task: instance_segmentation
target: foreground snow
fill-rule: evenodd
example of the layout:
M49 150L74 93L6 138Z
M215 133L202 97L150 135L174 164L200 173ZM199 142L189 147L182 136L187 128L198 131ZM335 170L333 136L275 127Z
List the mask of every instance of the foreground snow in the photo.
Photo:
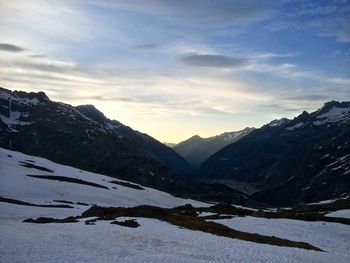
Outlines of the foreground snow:
M298 241L306 242L321 248L329 254L334 256L334 260L347 259L347 262L350 262L350 226L336 223L322 222L311 222L287 219L269 219L252 217L248 216L249 217L236 217L232 219L216 220L216 222L226 225L237 230L252 233L258 233L263 235L272 236ZM340 262L338 261L330 261L333 262Z
M307 242L320 247L327 252L318 252L302 249L273 246L217 236L207 233L183 229L155 219L135 218L141 226L135 229L112 224L108 221L99 221L94 225L87 225L83 222L60 224L41 224L23 223L23 219L36 218L41 216L59 218L80 214L93 204L104 206L133 206L145 204L166 207L172 207L190 203L195 206L205 206L209 204L174 197L166 193L149 188L138 190L109 183L112 178L57 164L42 158L34 157L0 148L0 196L38 204L60 204L52 200L73 201L72 208L54 208L25 206L0 202L0 262L144 262L301 262L350 262L350 227L342 224L318 222L309 222L281 219L266 219L250 217L238 217L226 220L218 220L218 222L239 230ZM101 189L90 186L28 177L27 174L44 175L57 175L81 179L108 187L108 189ZM55 170L51 173L21 166L19 161L34 161L36 165ZM78 202L88 203L88 206L75 204ZM202 213L202 217L212 213Z
M11 220L2 220L0 227L1 233L0 254L1 262L165 262L169 263L174 262L349 262L349 257L339 254L309 251L307 250L266 245L220 237L197 231L182 229L157 220L138 218L137 220L141 226L135 229L110 224L108 221L100 222L92 226L86 225L82 222L73 224L50 224L42 225L21 223Z

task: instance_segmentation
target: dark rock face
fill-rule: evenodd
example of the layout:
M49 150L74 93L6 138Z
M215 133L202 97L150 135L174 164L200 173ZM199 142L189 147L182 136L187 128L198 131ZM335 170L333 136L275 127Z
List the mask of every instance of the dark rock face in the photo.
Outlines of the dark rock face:
M245 128L244 130L233 132L228 132L215 136L207 138L203 138L197 135L193 136L190 138L174 146L173 148L177 153L185 158L194 168L198 168L203 161L224 147L239 140L250 133L255 128Z
M205 161L196 173L197 178L234 180L257 186L262 190L252 196L257 199L268 203L286 205L301 202L310 202L340 197L350 194L350 102L337 102L333 101L326 104L319 110L310 114L305 111L293 120L275 121L252 132L237 142L226 147Z
M132 228L136 228L140 226L140 225L136 220L132 219L128 220L122 221L115 221L111 222L111 224L115 224L123 226Z
M191 173L190 167L183 158L178 155L171 149L149 136L136 131L116 121L112 121L108 119L91 105L75 107L62 103L51 101L43 92L31 93L12 91L0 88L0 147L6 148L49 159L56 162L126 180L181 196L195 198L223 199L227 201L239 199L246 203L247 197L243 194L228 187L202 184L194 181L184 174Z

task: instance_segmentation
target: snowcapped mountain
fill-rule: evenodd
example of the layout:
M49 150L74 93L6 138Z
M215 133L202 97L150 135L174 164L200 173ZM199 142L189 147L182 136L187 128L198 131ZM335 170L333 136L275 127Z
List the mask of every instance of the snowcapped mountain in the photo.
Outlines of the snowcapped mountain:
M242 130L234 132L226 132L222 134L215 136L207 138L203 138L197 135L193 136L190 138L174 146L173 148L178 154L182 156L195 168L196 168L206 159L210 156L224 147L232 143L237 141L245 136L255 129L253 128L246 128Z
M304 112L292 120L275 121L252 132L240 140L224 148L205 161L198 170L197 177L203 179L213 179L231 182L230 185L242 190L249 188L256 193L252 196L261 201L278 204L288 204L300 202L308 202L339 197L350 193L350 102L341 102L331 101L315 112L310 113Z
M106 174L114 177L131 181L177 195L201 198L235 200L241 198L245 199L245 195L228 187L217 185L205 185L194 181L184 174L191 173L191 168L182 157L173 150L147 135L133 130L117 121L110 120L91 105L74 107L67 104L52 101L43 93L29 93L18 91L12 91L0 88L0 147L16 150L29 154L41 156L60 163L94 172Z

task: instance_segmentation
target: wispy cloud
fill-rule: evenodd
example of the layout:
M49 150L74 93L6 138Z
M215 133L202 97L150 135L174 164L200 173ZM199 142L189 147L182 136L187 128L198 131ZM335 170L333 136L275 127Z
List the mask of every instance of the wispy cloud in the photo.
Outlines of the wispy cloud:
M282 97L279 99L286 101L284 100L299 101L297 102L304 101L326 101L330 97L325 95L311 94L306 94L304 95L294 96Z
M165 20L168 18L175 19L177 23L195 24L202 23L215 25L220 24L235 24L243 22L256 21L264 19L270 16L279 5L278 1L273 0L271 1L247 0L225 1L207 1L195 0L191 1L181 0L177 1L167 0L163 1L153 0L142 0L140 1L89 1L92 3L99 6L118 9L131 10L140 13L162 15Z
M239 67L248 63L250 61L246 58L238 58L227 56L220 55L198 54L189 54L183 56L179 58L180 61L185 64L190 66L203 67L209 67L228 68Z
M15 52L23 52L25 49L19 46L13 44L5 43L0 43L0 51Z
M140 50L153 50L158 48L159 46L160 48L160 44L154 43L148 43L146 44L141 44L132 46L133 49Z
M34 55L30 55L30 57L35 58L45 58L46 56L47 55L37 54L32 54Z
M326 81L337 84L346 85L350 86L350 78L327 78Z
M79 1L74 1L69 4L66 1L50 2L39 0L28 1L22 0L15 1L1 1L1 9L0 24L5 25L1 27L1 34L4 39L12 36L17 32L21 32L21 35L16 36L16 39L18 39L19 43L31 41L33 44L53 38L62 41L81 41L89 39L90 34L95 32L95 21L90 19L83 14L79 8ZM38 39L35 41L29 37L34 33ZM91 28L90 32L85 31L86 28Z
M276 21L273 21L266 26L266 29L273 31L288 30L296 30L300 31L305 30L311 30L315 34L322 37L334 37L338 42L349 43L350 41L350 5L348 1L331 1L321 6L319 1L311 0L300 3L293 6L288 5L288 14L281 19Z

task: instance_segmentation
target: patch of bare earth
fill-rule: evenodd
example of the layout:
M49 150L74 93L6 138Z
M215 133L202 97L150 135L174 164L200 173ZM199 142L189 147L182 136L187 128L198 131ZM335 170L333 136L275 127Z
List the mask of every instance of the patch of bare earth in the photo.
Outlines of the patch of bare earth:
M0 197L0 202L3 202L13 204L26 206L41 207L58 208L73 208L73 206L67 205L53 205L35 204L19 200L8 198Z
M80 179L63 176L49 175L27 175L27 176L35 178L51 180L55 180L57 181L73 183L77 184L86 185L98 188L109 189L109 188L102 185L96 183L90 182Z

